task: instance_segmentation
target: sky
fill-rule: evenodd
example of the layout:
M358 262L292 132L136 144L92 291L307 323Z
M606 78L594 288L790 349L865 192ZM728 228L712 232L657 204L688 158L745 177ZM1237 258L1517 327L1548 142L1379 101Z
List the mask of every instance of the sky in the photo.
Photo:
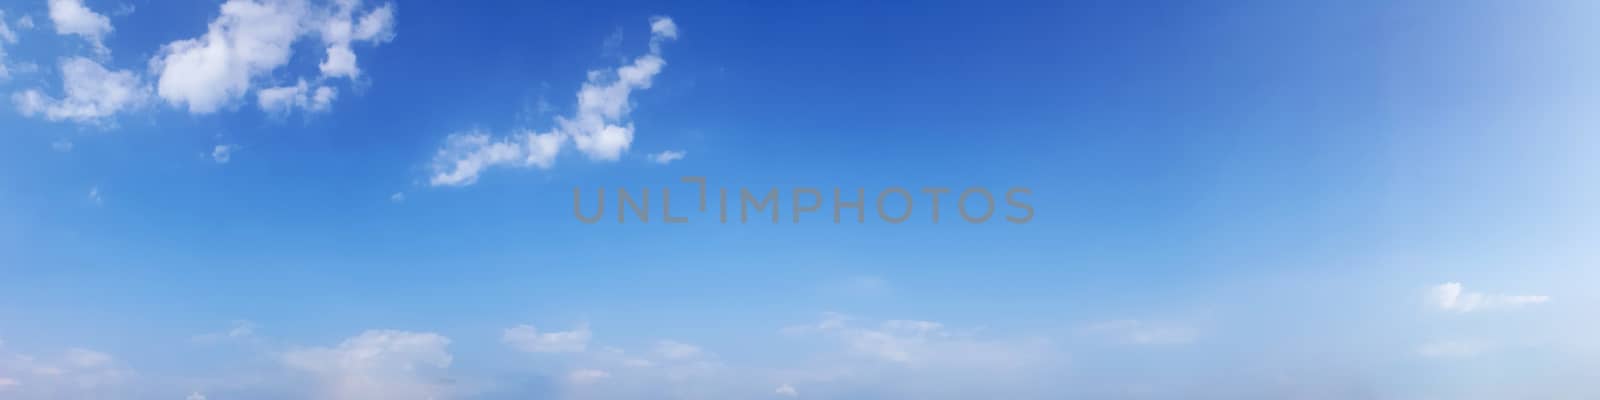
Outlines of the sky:
M1600 303L1600 212L1600 51L1592 1L1362 1L1321 4L1249 1L851 2L426 2L410 0L2 0L0 4L0 399L1065 399L1580 399L1600 397L1600 321L1591 316ZM778 191L776 206L739 222L740 192ZM645 222L618 201L619 190L649 198ZM973 224L960 213L982 211L979 188L994 196L993 218ZM732 219L719 221L717 195L725 188ZM700 186L684 177L703 177L710 208L698 210ZM817 193L818 211L796 214L807 193Z

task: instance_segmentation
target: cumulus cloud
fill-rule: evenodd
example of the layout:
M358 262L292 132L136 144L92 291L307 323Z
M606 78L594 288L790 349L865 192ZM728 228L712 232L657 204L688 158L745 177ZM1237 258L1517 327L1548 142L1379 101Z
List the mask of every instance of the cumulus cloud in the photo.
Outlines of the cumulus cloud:
M12 99L19 112L26 116L41 116L52 121L67 120L86 123L103 123L116 113L140 107L148 98L149 89L134 72L123 70L111 71L89 58L73 57L61 62L60 67L65 98L57 99L34 89L14 93Z
M1449 282L1432 287L1429 291L1427 298L1429 304L1441 310L1463 313L1487 309L1505 309L1544 303L1550 300L1550 296L1536 295L1515 295L1489 294L1465 291L1461 283L1457 282Z
M204 114L213 112L244 96L266 77L289 62L296 41L314 34L320 36L329 51L320 68L325 77L341 76L354 77L358 71L350 44L354 42L380 43L393 37L394 12L391 4L385 4L362 14L360 0L339 0L329 7L314 7L306 0L230 0L222 4L220 15L209 23L206 33L199 37L175 41L165 45L151 61L152 70L158 75L157 94L171 105L186 107L191 113ZM294 86L264 89L257 99L264 109L289 110L296 107L314 111L326 109L327 102L333 100L334 90L321 84L310 90L302 80Z
M648 156L652 162L665 165L674 161L682 159L686 156L686 152L682 151L677 151L670 150L652 154Z
M354 18L356 2L345 1L335 4L332 17L324 19L318 30L326 47L326 56L318 68L324 77L357 78L360 74L360 70L356 63L356 56L351 47L352 42L383 43L392 40L394 36L394 6L389 2L372 10L358 18Z
M502 337L503 342L520 351L542 353L567 352L581 352L585 350L591 337L591 332L586 324L580 324L576 329L569 331L541 332L536 328L530 325L520 325L504 330Z
M257 93L258 105L264 112L279 114L286 114L298 109L313 112L323 112L331 109L331 103L337 98L337 90L328 86L321 86L311 87L303 78L295 85L260 89Z
M345 340L335 347L318 347L292 350L282 355L282 362L289 367L310 374L320 385L319 398L343 400L382 400L405 399L428 400L448 397L451 388L443 373L451 364L453 356L446 350L451 340L438 334L388 330L371 330Z
M109 50L103 45L103 38L112 32L113 28L108 17L93 11L86 7L81 0L48 0L48 13L58 35L77 35L88 41L98 54L109 55Z
M445 147L437 153L433 161L430 183L435 186L459 186L474 183L481 172L490 167L505 166L550 168L565 141L571 140L576 149L594 161L615 161L631 146L635 130L629 116L632 110L631 95L634 91L651 88L654 78L667 65L661 54L660 43L677 38L677 26L667 17L655 17L651 22L652 33L649 52L616 69L591 71L577 94L576 111L570 115L556 117L553 130L542 133L525 131L501 140L492 140L485 134L453 134L447 137Z

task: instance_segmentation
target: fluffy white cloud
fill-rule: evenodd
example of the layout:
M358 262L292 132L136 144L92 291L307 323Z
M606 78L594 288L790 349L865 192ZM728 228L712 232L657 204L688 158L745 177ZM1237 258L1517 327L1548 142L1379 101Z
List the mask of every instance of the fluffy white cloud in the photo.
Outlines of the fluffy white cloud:
M324 76L354 76L357 72L354 53L348 45L353 41L381 42L393 37L393 5L385 4L365 14L357 21L353 20L361 5L359 0L339 0L329 7L314 7L305 0L229 0L221 6L221 14L209 24L207 32L198 38L179 40L165 45L151 61L152 70L159 75L157 93L171 105L186 107L192 113L202 114L213 112L243 96L268 75L289 62L295 41L313 34L318 34L329 47L329 54L322 66ZM314 91L302 90L299 84L291 87L272 88L274 94L257 97L264 109L269 101L285 110L297 107L313 110L326 109L326 104L333 99L334 90L319 84Z
M112 32L113 28L108 17L97 13L86 7L81 0L48 0L48 12L57 33L63 35L74 35L81 36L93 46L96 52L104 55L109 54L109 50L104 46L103 41L104 36Z
M1193 342L1197 334L1193 328L1180 325L1156 323L1130 319L1109 321L1092 324L1085 329L1088 333L1109 337L1121 343L1143 345L1160 345L1185 344Z
M298 109L314 112L330 111L332 102L337 98L337 90L328 86L320 86L312 87L305 80L301 80L295 85L262 89L257 92L258 105L264 111L269 113L286 114Z
M89 123L103 122L107 118L119 112L132 109L145 103L150 90L133 72L124 70L111 71L89 58L75 57L64 60L60 65L65 98L56 99L35 89L14 93L12 99L20 113L26 116L40 116L53 121L67 120Z
M658 164L667 164L677 160L683 159L686 155L686 152L682 151L677 151L669 150L653 154L648 156L651 161Z
M430 183L435 186L459 186L474 183L483 170L496 166L511 166L549 168L562 147L562 143L570 139L576 148L590 159L598 161L616 161L630 146L634 137L634 125L628 120L632 107L630 96L634 91L651 88L654 77L660 73L667 63L661 56L660 43L677 38L677 27L669 18L655 17L651 23L652 34L649 52L614 70L591 70L577 94L576 110L571 116L556 116L553 131L542 133L526 131L502 140L492 140L480 133L449 135L443 148L433 159Z
M1548 302L1551 297L1540 295L1512 295L1490 294L1464 291L1462 284L1458 282L1449 282L1435 286L1430 289L1427 299L1429 304L1442 310L1463 313L1485 309L1512 308Z
M311 374L322 386L317 395L321 398L340 400L383 400L406 399L428 400L446 397L451 393L451 387L442 372L451 365L452 355L446 350L451 340L437 334L387 330L371 330L346 340L335 347L298 349L283 354L282 359L286 366Z
M580 324L576 329L569 331L541 332L535 327L528 325L521 325L507 329L503 333L502 338L503 342L520 351L545 353L560 352L581 352L585 350L591 337L591 332L586 324Z
M351 47L352 42L384 43L394 38L394 8L392 4L385 4L358 18L353 17L358 3L353 1L341 1L335 5L332 16L323 20L319 28L322 39L326 47L326 56L318 68L324 77L335 77L356 78L361 74L356 62L356 56Z

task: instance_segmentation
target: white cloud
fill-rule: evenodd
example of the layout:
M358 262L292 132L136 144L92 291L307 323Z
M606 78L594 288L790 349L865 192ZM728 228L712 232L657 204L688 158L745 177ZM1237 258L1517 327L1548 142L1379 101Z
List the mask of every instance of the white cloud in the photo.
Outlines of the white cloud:
M1485 351L1488 347L1488 343L1483 341L1465 339L1463 340L1444 340L1425 343L1417 348L1417 353L1422 356L1433 358L1463 358L1474 357Z
M10 78L10 73L6 65L6 56L5 45L14 44L19 40L16 34L5 21L5 14L4 10L0 10L0 80L4 80ZM18 24L21 25L20 19Z
M319 67L322 76L332 78L336 77L355 78L361 74L356 62L356 55L351 48L352 42L384 43L394 38L394 6L388 3L370 11L358 19L354 18L356 2L341 2L335 5L332 16L323 20L318 30L326 47L326 56Z
M48 0L48 7L49 15L57 33L61 35L77 35L82 37L92 45L96 52L102 55L109 55L109 50L103 44L103 37L112 32L113 28L108 17L97 13L87 8L81 0Z
M406 399L426 400L446 397L451 391L449 380L442 375L452 362L452 355L446 350L451 340L438 334L387 330L370 330L344 341L335 347L298 349L283 354L282 361L291 368L308 373L321 384L319 397L342 400L383 400Z
M184 399L186 400L206 400L206 396L198 392L193 392Z
M115 398L117 393L125 392L119 388L132 377L132 372L119 366L114 357L102 352L80 348L71 348L54 357L37 357L27 354L0 351L0 397L12 399L101 398Z
M214 331L214 333L196 334L192 339L196 342L205 342L205 344L211 344L211 342L234 341L242 341L255 342L259 340L256 337L256 323L245 320L236 320L229 325L226 331Z
M80 56L64 60L60 65L65 98L55 99L35 89L14 93L12 99L21 114L28 116L41 116L52 121L69 120L82 123L100 123L119 112L130 110L143 104L148 97L149 90L134 73L126 70L111 71L92 60Z
M17 24L18 28L26 30L34 28L35 24L32 16L25 15L17 20Z
M64 357L67 363L76 368L94 368L106 365L111 362L111 357L107 354L91 350L79 348L67 349Z
M662 340L657 343L655 350L657 354L666 359L673 360L679 360L693 358L702 354L702 349L696 346L670 340Z
M651 19L651 30L653 37L658 37L662 39L677 39L677 28L674 22L669 17L658 16Z
M651 161L658 164L667 164L677 160L683 159L686 155L686 152L682 151L677 151L669 150L653 154L648 156Z
M775 389L775 394L780 396L794 398L799 396L798 392L792 385L788 384L783 384Z
M89 189L87 197L93 204L98 205L103 204L102 196L98 186L94 186Z
M567 378L568 382L578 385L586 385L595 383L605 378L610 377L609 373L603 370L593 369L577 369L568 374Z
M497 140L482 132L469 132L452 134L446 138L446 145L435 154L432 168L435 174L429 179L432 186L460 186L474 183L482 171L495 165L536 166L543 169L551 167L565 140L557 133L539 133L528 131L505 139Z
M515 349L526 352L550 353L557 352L581 352L585 350L591 337L591 332L586 324L580 324L577 328L571 331L541 332L531 325L521 325L507 329L503 332L502 341Z
M1085 329L1088 333L1107 336L1121 343L1143 345L1162 345L1185 344L1193 342L1198 334L1193 329L1183 325L1155 323L1131 319L1109 321L1092 324Z
M841 314L827 313L819 323L785 328L784 333L803 336L819 335L837 340L847 352L855 356L910 367L938 367L968 369L1009 368L1028 363L1041 355L1045 343L1035 340L1013 341L983 340L968 334L952 332L939 322L912 320L887 320L870 327L857 326L856 319Z
M211 156L214 161L219 164L224 164L230 162L232 152L236 150L238 146L234 145L219 144L214 147Z
M1485 309L1501 309L1512 308L1548 302L1551 298L1543 295L1514 295L1488 294L1464 291L1462 284L1458 282L1449 282L1435 286L1430 289L1427 299L1429 304L1442 310L1463 313Z
M258 105L265 112L277 114L286 114L298 109L314 112L323 112L331 109L331 103L337 98L337 90L328 86L317 86L313 88L305 80L301 80L295 85L260 89L257 93Z
M403 203L406 199L405 193L401 192L394 192L389 198L391 202L396 203Z
M68 152L72 151L74 147L74 143L72 141L65 139L60 139L51 143L51 148L56 151L61 152Z
M669 18L657 17L651 21L652 33L650 52L615 70L592 70L577 94L577 107L573 115L555 117L554 130L544 133L525 131L503 140L492 141L484 133L452 134L434 159L430 183L435 186L459 186L474 183L483 170L496 166L511 166L549 168L565 142L570 139L578 150L594 161L615 161L630 147L634 136L634 125L628 120L632 105L629 99L633 91L651 88L653 77L660 73L666 64L660 53L659 43L676 38L676 27Z
M152 70L158 75L157 93L173 106L186 106L191 113L201 114L210 113L244 96L261 80L290 61L295 40L317 33L332 52L326 60L332 60L331 66L322 67L324 76L353 76L357 71L353 52L349 47L351 41L381 42L393 36L393 5L385 4L368 13L358 22L351 22L361 1L342 0L330 7L311 7L306 0L229 0L221 6L221 14L209 24L207 32L200 37L167 43L151 61ZM333 98L333 89L319 83L315 91L297 86L281 87L272 94L257 97L263 108L285 110L295 107L322 111ZM362 28L367 23L376 27Z

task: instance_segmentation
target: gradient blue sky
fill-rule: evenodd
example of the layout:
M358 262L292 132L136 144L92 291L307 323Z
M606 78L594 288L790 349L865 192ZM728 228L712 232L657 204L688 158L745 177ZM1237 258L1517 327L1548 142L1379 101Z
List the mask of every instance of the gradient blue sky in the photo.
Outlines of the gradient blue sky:
M1592 22L1600 7L1588 2L948 2L602 3L267 0L6 0L0 6L0 319L0 399L77 399L901 399L1471 399L1600 397L1600 323L1596 323L1600 187L1600 33ZM798 224L719 224L692 210L690 175L707 177L712 187L780 188L785 208L792 188L1028 187L1036 216L1029 224L966 224L946 202L939 225L927 221L925 197L908 224L867 223L828 224L830 207ZM691 216L689 225L580 223L571 215L572 188L673 188L675 213ZM632 130L632 137L586 147L607 127Z

